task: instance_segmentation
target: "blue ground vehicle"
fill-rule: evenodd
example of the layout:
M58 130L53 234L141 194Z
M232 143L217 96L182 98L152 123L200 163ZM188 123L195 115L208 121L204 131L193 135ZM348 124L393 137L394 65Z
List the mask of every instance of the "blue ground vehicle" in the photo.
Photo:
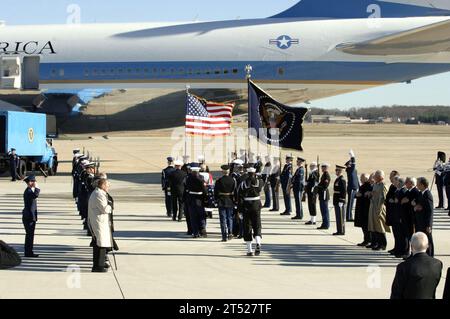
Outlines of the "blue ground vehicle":
M9 170L9 151L15 147L17 155L21 158L18 167L18 175L22 178L26 176L28 171L40 171L49 176L57 174L58 160L57 154L52 145L52 139L48 138L47 127L47 116L43 114L9 111L0 111L0 171L4 172Z

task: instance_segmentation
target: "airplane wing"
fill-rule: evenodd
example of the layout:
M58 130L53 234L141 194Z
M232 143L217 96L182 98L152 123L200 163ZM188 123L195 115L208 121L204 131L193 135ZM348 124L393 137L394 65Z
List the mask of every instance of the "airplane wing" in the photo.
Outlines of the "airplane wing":
M381 56L394 55L412 55L429 54L450 51L450 20L446 20L441 22L387 36L364 42L356 43L342 43L335 48L339 51L356 55L364 55L368 56L375 55Z

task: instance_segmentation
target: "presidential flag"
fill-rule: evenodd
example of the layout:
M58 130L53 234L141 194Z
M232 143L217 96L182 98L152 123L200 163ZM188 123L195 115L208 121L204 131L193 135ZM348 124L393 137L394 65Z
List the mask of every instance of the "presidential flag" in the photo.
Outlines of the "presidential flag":
M207 101L188 93L186 105L186 133L189 135L218 136L231 135L232 112L234 107L233 103L228 104L218 103Z
M299 107L293 107L287 106L278 102L251 81L250 79L248 83L249 97L249 124L250 134L259 138L262 142L284 148L303 151L302 145L303 137L303 129L302 125L308 109Z

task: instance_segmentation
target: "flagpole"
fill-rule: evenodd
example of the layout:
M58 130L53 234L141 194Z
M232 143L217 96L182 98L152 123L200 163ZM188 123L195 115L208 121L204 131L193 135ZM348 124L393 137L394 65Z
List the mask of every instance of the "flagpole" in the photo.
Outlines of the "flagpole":
M251 141L250 134L251 126L250 124L252 119L251 115L250 95L249 96L250 91L249 88L251 77L251 73L253 69L251 65L250 64L245 67L246 75L248 90L248 142L247 140L248 144L246 159L248 164L250 159L251 147Z
M190 85L186 84L186 92L185 109L185 119L187 115L187 102L189 97L189 93ZM187 137L186 130L186 126L185 124L185 128L184 145L184 159L186 159L187 155ZM185 162L184 164L186 164Z

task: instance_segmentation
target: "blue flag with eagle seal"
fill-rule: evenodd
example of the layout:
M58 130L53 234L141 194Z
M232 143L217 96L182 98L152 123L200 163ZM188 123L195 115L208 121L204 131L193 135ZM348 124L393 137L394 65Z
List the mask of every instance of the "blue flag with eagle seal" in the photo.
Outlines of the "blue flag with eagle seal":
M308 108L290 107L278 102L260 88L250 80L248 81L249 111L249 128L250 134L258 138L263 142L269 145L274 145L288 149L303 151L302 143L303 139L303 125L305 116L308 111Z

